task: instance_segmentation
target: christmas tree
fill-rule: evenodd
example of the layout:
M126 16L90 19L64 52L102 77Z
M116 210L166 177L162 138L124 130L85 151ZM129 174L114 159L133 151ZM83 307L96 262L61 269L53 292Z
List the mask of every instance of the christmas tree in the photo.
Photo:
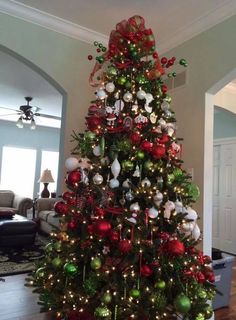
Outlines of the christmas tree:
M197 224L198 215L191 206L196 200L200 192L182 166L180 142L176 135L176 117L170 106L171 98L167 93L168 88L164 83L164 77L176 77L176 72L166 72L176 61L175 57L159 59L152 30L145 27L144 18L135 16L126 21L121 21L111 33L108 48L96 42L97 52L102 52L96 58L96 64L90 77L90 83L96 87L96 98L89 107L86 119L87 130L83 134L72 133L75 144L74 155L66 160L67 175L66 180L68 190L63 193L62 200L55 203L55 211L60 217L60 230L52 235L52 239L45 249L45 257L33 275L32 283L40 295L40 302L43 311L53 310L57 315L57 319L82 320L101 319L124 320L182 319L197 320L209 319L213 313L210 303L214 295L214 275L210 265L211 259L195 247L200 242L200 230ZM178 63L184 67L188 64L184 59L180 59Z

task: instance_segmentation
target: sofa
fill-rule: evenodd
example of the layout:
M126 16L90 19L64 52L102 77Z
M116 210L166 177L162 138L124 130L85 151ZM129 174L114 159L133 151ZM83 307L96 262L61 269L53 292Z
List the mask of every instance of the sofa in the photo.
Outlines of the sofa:
M18 214L27 217L27 210L31 209L33 206L33 200L27 197L21 196L14 193L13 191L9 190L0 190L0 211L12 211L16 214Z
M54 210L54 206L55 202L59 201L62 199L54 198L39 198L36 200L35 207L35 211L36 217L39 223L40 231L45 232L43 233L49 234L59 228L60 223L58 215L56 214Z

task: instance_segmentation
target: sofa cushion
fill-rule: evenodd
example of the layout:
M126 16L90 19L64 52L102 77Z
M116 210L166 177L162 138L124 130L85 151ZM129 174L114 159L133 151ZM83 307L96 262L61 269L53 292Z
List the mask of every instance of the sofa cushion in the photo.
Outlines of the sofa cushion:
M0 219L3 218L12 218L15 213L13 210L6 208L7 209L3 208L0 208Z
M14 197L14 193L12 191L4 190L0 190L0 207L12 207Z
M59 227L59 218L56 214L55 211L45 210L44 211L40 211L38 214L38 218L44 221L53 226L58 227Z

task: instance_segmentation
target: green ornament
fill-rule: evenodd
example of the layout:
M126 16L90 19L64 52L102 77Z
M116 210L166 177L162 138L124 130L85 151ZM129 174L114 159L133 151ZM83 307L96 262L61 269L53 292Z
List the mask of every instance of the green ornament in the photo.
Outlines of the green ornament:
M124 160L122 163L122 167L124 171L129 171L133 170L134 166L134 163L130 160Z
M172 74L173 77L176 77L177 75L176 71L175 73L174 71Z
M98 46L98 42L96 41L94 41L94 46Z
M205 317L205 319L210 319L213 315L213 311L212 306L209 305L205 307L203 312Z
M190 183L186 185L186 189L185 189L188 194L192 199L194 201L195 201L199 198L200 194L200 192L199 188L196 184L192 183Z
M138 56L138 51L131 51L131 55L134 59L135 58Z
M128 79L124 76L120 76L117 80L118 84L122 85L126 85L125 84L127 80Z
M135 289L131 289L129 295L130 293L130 296L136 299L138 299L139 298L141 294L139 290L134 288Z
M117 74L117 69L114 67L109 67L108 69L108 73L107 71L108 75L112 76L116 76Z
M71 262L67 262L64 266L64 269L67 275L72 276L76 274L78 270L77 266L75 264Z
M97 307L95 310L94 314L96 317L105 318L111 316L111 311L105 306L103 307Z
M164 280L159 280L161 281L156 282L154 286L156 289L161 290L165 290L166 286L166 284Z
M122 152L127 153L129 153L131 149L131 143L129 139L124 139L120 141L119 141L117 145L118 149Z
M145 155L146 154L142 151L137 151L135 155L138 160L140 160L144 159Z
M184 59L180 59L179 64L185 67L187 67L188 64L186 60Z
M189 298L185 295L183 294L181 294L177 296L174 301L174 305L176 310L181 313L184 314L188 313L191 308L191 302Z
M178 178L183 176L183 173L181 169L179 168L175 168L173 171L173 176L174 174L175 178Z
M101 268L102 265L101 260L100 258L93 258L91 261L90 265L93 270L97 270Z
M102 56L97 56L96 59L101 65L104 61L104 57Z
M92 141L96 138L96 134L94 132L88 131L89 132L85 132L84 136L86 137L84 138L90 141Z
M45 249L48 254L49 253L53 252L54 248L54 244L51 242L49 243L45 246Z
M130 52L136 51L136 46L134 44L130 44L129 47Z
M142 74L138 75L137 74L136 81L140 84L145 84L147 81L146 77Z
M56 257L51 261L53 262L51 262L54 268L60 268L62 264L62 260L58 257Z
M62 250L62 242L60 241L58 241L54 243L54 247L57 252L61 252Z
M126 89L130 89L132 87L132 83L130 81L126 81L125 86Z
M154 163L150 160L148 160L144 162L144 168L145 170L150 171L154 169Z
M107 304L111 303L112 299L112 295L110 293L106 292L106 294L105 292L101 299L103 303Z
M172 78L173 77L172 73L168 73L167 77L168 75L168 78Z
M40 267L40 268L36 270L35 275L36 279L44 278L45 276L45 271L46 271L44 267Z
M168 174L167 179L169 184L171 184L175 179L175 178L174 174Z
M172 99L169 95L166 95L164 99L162 100L169 102L167 103L171 103Z
M98 46L100 49L104 46L103 45L102 43L99 43Z
M207 297L207 293L204 289L200 289L198 292L198 297L202 299L206 299Z
M205 320L205 318L204 314L200 313L196 316L195 320Z
M102 47L102 52L106 52L107 48L106 47Z

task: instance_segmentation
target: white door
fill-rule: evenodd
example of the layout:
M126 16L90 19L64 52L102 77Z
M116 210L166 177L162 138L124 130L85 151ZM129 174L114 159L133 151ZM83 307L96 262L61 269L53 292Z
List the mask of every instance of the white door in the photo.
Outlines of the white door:
M213 247L219 248L220 250L234 254L236 254L236 143L226 143L214 147L214 179L213 184L214 188L213 193Z

